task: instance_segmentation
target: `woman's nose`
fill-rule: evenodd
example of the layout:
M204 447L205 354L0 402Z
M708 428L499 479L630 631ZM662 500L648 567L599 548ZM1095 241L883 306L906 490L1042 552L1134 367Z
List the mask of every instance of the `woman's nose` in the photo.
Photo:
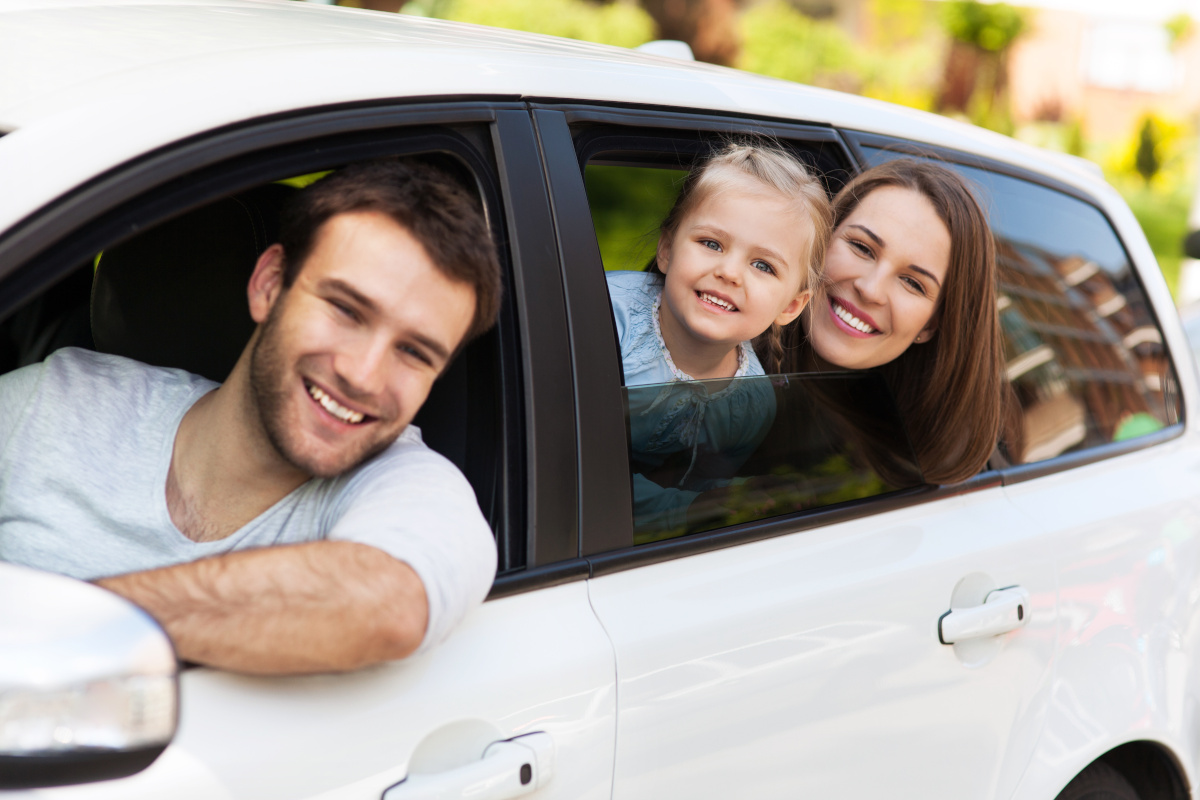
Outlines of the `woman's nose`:
M864 273L855 279L854 286L862 298L867 302L879 304L884 301L885 296L882 270L877 268Z

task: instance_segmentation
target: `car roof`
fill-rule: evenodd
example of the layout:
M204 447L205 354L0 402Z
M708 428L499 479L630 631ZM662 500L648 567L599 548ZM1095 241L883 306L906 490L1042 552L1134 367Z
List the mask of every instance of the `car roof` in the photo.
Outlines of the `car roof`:
M0 163L11 153L26 176L48 179L46 194L62 184L206 130L283 112L384 98L485 97L536 98L665 106L788 119L911 138L1033 168L1073 184L1097 184L1086 168L991 132L902 107L715 66L578 41L416 17L281 0L0 0L0 132ZM54 164L39 149L57 147ZM7 223L5 203L0 197L0 227Z

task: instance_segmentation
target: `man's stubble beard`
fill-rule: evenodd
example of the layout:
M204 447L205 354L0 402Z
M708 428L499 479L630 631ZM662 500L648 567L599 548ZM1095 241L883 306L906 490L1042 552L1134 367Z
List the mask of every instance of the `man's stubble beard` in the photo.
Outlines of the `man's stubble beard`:
M279 333L278 316L284 299L280 296L259 329L257 338L251 350L249 367L251 394L262 429L272 447L282 460L307 475L322 478L335 477L363 463L389 447L403 429L382 440L366 440L354 450L347 450L335 465L323 467L302 455L285 418L288 400L292 395L291 386L294 380L300 380L299 375L292 372L284 361Z

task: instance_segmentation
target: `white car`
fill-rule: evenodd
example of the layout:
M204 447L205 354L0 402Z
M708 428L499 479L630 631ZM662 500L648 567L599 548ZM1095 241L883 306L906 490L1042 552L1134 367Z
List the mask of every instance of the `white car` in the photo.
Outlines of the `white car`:
M652 54L430 20L275 0L0 0L0 371L72 343L220 376L250 324L224 304L254 262L229 254L266 244L285 183L359 159L414 153L441 160L478 187L509 281L499 327L465 351L418 419L427 440L463 467L497 536L501 564L490 599L432 653L349 674L260 679L189 665L178 673L178 729L174 732L172 661L136 657L138 637L109 637L84 585L0 565L0 694L0 784L20 797L380 800L410 797L665 798L1187 798L1200 778L1200 435L1200 388L1184 334L1146 239L1120 196L1087 166L966 125L872 101ZM744 130L768 133L820 169L831 191L863 167L898 154L941 157L981 186L1001 249L1000 305L1010 377L1023 404L1025 447L1018 464L998 463L960 486L925 486L918 475L886 483L846 458L813 465L825 481L803 509L667 539L634 530L621 367L603 269L629 260L620 248L651 230L675 179L715 141ZM105 714L87 703L96 685L123 687ZM1021 618L990 627L981 619L1001 605ZM71 709L90 709L91 739ZM887 418L901 441L905 420Z

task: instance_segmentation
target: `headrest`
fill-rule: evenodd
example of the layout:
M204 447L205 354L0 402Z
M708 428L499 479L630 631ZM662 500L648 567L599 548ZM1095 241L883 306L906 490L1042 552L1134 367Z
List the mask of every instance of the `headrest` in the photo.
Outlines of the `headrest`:
M98 261L91 294L91 324L96 350L128 357L153 365L175 367L221 382L228 376L256 325L249 315L246 287L258 257L266 247L277 241L279 208L295 188L271 184L226 198L172 219L104 252Z

